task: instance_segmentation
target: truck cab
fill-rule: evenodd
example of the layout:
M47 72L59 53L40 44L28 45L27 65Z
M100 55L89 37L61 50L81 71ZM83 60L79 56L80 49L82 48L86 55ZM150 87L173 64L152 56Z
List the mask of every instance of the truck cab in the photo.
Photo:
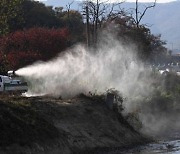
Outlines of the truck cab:
M28 89L27 82L23 82L19 79L12 78L14 77L0 75L0 92L26 92Z

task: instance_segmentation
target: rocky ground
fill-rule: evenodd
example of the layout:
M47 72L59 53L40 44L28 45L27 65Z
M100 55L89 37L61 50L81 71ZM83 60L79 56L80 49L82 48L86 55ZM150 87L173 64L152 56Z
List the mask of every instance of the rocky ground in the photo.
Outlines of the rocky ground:
M133 127L128 124L121 114L107 108L101 99L94 97L88 97L84 95L80 95L80 96L70 99L63 100L59 98L41 97L30 97L30 98L18 96L0 96L0 153L12 154L27 153L36 153L34 154L43 153L52 154L81 153L97 153L104 150L106 151L110 149L128 147L147 142L149 140L133 129Z

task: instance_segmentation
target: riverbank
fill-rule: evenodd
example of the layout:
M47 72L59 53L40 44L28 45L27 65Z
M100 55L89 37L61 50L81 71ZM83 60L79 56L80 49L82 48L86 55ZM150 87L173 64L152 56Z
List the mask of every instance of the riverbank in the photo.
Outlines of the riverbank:
M148 141L148 139L144 137L130 126L121 115L107 108L103 101L82 95L71 99L64 100L46 97L34 97L28 98L26 97L0 96L0 127L1 131L0 134L1 138L0 143L0 153L54 153L78 153L87 151L91 151L99 149L107 149L129 147L135 145L142 144Z

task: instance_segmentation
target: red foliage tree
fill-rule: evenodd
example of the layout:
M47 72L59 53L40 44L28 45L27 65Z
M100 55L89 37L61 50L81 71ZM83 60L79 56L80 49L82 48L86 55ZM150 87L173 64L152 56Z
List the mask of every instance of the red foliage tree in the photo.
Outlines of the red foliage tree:
M9 68L17 69L24 66L31 64L34 62L39 60L40 58L41 60L41 56L40 55L36 53L31 51L32 52L17 52L19 53L12 51L14 52L9 52L7 56L7 60L9 64Z
M0 38L0 52L1 52L5 55L6 55L8 61L11 67L15 68L22 67L25 65L29 64L37 60L48 60L64 50L68 47L69 41L69 34L67 29L58 29L38 28L32 28L30 29L21 31L17 31L13 33L11 33L5 36Z

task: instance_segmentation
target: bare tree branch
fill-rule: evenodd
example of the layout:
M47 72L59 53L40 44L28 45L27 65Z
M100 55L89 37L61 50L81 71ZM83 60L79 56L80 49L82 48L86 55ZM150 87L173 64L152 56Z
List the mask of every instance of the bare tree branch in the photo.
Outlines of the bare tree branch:
M67 10L68 12L71 8L71 6L74 2L74 0L66 5Z
M138 0L136 0L136 6L135 10L136 18L135 16L136 20L136 24L138 28L141 21L148 9L153 8L155 7L156 3L157 0L155 0L153 4L149 6L146 6L143 12L141 13L139 10ZM140 13L140 18L139 16Z
M90 25L92 32L92 39L94 42L95 45L97 41L98 32L104 20L106 20L114 13L115 7L116 7L123 3L126 0L119 0L122 2L117 1L116 3L110 3L110 0L105 0L107 1L101 0L87 0L83 3L84 5L83 4L84 11L86 7L88 7L88 11L89 15L88 17L90 21ZM85 11L82 12L85 13Z

